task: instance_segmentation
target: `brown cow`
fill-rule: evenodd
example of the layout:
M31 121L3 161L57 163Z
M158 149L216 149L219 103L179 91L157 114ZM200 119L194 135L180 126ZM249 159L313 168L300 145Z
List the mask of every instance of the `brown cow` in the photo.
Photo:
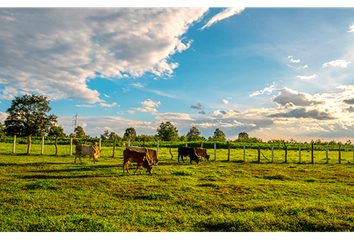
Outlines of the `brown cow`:
M74 163L76 163L76 160L78 156L82 164L81 156L88 155L90 155L90 160L92 155L93 159L95 164L96 157L97 158L99 158L101 153L101 150L98 150L97 143L94 142L93 145L78 144L77 140L73 140L73 144L76 145L76 153Z
M147 148L143 148L134 146L128 146L130 147L126 147L129 149L141 152L145 152L145 149L149 149L148 150L149 157L153 160L154 165L158 165L158 160L159 162L158 158L157 151L152 149Z
M152 167L153 169L152 162L152 161L149 156L147 148L146 151L144 153L126 148L123 152L124 161L123 166L123 173L125 172L125 168L129 174L128 165L128 163L131 162L135 162L137 163L137 167L135 172L134 173L135 175L138 169L139 169L141 175L141 167L143 167L147 169L147 172L152 173Z
M195 149L190 147L185 147L183 146L178 148L178 163L179 161L180 156L181 156L183 163L184 161L183 156L187 157L187 155L190 159L190 163L192 164L192 161L197 161L195 162L199 163L200 159L196 154Z
M209 162L210 155L208 155L205 148L197 147L195 149L196 154L200 157L202 158L203 157L205 161L206 158Z

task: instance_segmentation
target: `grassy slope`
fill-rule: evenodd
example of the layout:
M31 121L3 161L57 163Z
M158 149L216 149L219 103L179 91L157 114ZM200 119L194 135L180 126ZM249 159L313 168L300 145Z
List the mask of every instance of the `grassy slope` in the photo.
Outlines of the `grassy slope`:
M246 155L246 163L242 163L243 150L231 150L231 162L226 162L228 150L217 150L217 161L194 163L177 163L177 149L172 149L174 157L172 161L167 148L160 149L160 164L153 169L153 174L148 176L144 169L142 175L122 174L122 147L116 147L116 156L112 159L112 148L103 148L102 156L96 164L88 161L88 157L83 158L84 164L73 164L74 156L68 156L69 151L67 146L59 146L59 156L48 155L55 151L53 146L46 146L44 156L39 155L40 145L33 145L30 156L25 155L27 145L17 145L16 155L11 155L12 145L1 143L0 151L0 231L354 231L354 216L353 179L354 169L352 152L342 152L342 164L338 164L338 152L330 152L330 163L325 165L325 152L315 152L315 164L310 164L310 152L306 151L302 152L302 164L298 164L298 151L288 151L288 163L284 164L284 151L275 151L275 163L270 163L263 159L261 164L254 162L257 158L257 150L247 150ZM264 155L270 160L270 151L263 150ZM213 150L208 150L210 155L214 159ZM136 168L130 168L132 173Z

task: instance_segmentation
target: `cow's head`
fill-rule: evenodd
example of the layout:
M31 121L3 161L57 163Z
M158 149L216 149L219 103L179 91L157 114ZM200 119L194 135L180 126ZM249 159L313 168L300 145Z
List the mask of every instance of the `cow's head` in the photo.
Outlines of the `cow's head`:
M143 166L148 170L146 171L150 173L150 174L152 173L152 169L153 167L151 161L148 160L148 157L144 157L143 164Z

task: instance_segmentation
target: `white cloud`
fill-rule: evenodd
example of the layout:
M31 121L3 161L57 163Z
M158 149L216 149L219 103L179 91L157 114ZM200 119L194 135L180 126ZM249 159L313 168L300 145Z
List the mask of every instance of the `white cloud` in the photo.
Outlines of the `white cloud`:
M308 65L296 67L292 66L288 64L286 64L290 67L298 70L301 69L308 68Z
M73 98L90 103L103 102L98 91L90 88L87 84L88 79L95 78L98 71L100 78L110 78L139 77L148 72L158 77L170 77L179 63L173 62L171 55L189 48L192 41L182 37L193 23L200 20L208 10L207 8L68 8L43 8L39 9L25 8L0 9L1 22L0 27L0 38L1 42L0 53L0 85L48 96L52 99Z
M298 74L297 78L304 80L310 80L315 78L319 76L315 74L311 76L299 76Z
M129 84L135 87L143 88L144 86L140 83L139 82L135 83Z
M104 94L105 97L108 98L111 96Z
M153 101L149 99L143 102L140 103L143 105L149 107L157 107L161 104L160 101L156 102Z
M354 32L354 24L350 25L349 28L350 30L346 32Z
M243 7L239 7L241 8L228 8L219 13L209 20L207 24L206 24L201 28L198 30L203 30L204 28L209 27L213 24L219 21L227 18L232 16L236 14L240 14L245 8Z
M224 104L228 104L228 100L223 99L222 101Z
M337 66L341 67L342 68L347 68L347 65L351 63L349 60L348 62L344 60L336 60L334 61L328 62L323 64L323 67L332 66L336 67Z
M90 108L94 106L95 105L75 105L75 107L81 107Z
M100 103L100 106L103 107L112 107L118 104L114 102L115 103L110 104Z
M257 91L249 95L249 97L251 97L263 94L266 92L268 92L268 95L273 91L275 90L275 84L274 84L269 87L264 88L263 90Z
M179 120L193 120L190 116L189 114L183 113L153 113L151 114L156 116L155 118L160 120L161 121Z
M293 56L288 56L288 58L293 58Z
M136 112L132 110L127 110L128 113L133 114Z
M300 62L299 58L298 60L290 59L290 61L296 63Z
M135 110L141 112L156 112L158 111L154 108L149 107L146 107L142 108L132 108Z

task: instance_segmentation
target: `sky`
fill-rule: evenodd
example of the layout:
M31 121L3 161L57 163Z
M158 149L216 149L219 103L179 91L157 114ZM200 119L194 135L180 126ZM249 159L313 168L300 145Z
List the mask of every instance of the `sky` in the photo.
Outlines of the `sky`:
M222 130L230 140L237 139L239 132L247 132L249 136L264 139L294 139L307 142L312 139L354 141L354 8L314 7L252 7L155 7L63 8L0 8L0 122L4 123L9 108L14 97L32 93L47 96L50 100L51 113L58 116L58 125L62 126L66 134L73 133L74 115L78 115L78 123L89 136L100 136L106 130L122 136L126 128L134 127L138 135L143 134L154 135L161 122L170 121L178 130L179 135L186 135L193 126L197 127L205 138L212 136L216 128Z

